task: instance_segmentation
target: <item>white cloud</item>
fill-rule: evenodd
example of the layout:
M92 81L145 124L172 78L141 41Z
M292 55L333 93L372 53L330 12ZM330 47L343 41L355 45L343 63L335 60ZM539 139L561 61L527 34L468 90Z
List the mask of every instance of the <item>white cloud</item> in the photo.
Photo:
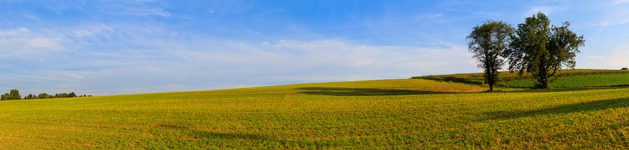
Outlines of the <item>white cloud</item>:
M113 29L110 27L106 25L102 24L95 24L97 25L92 25L85 27L78 28L73 30L74 36L75 36L80 38L93 36L97 35L101 33L108 32L113 32Z
M160 8L151 8L149 9L130 9L128 13L127 11L127 14L141 16L153 16L153 15L157 16L166 17L170 17L171 15L169 12L164 10Z
M443 13L441 12L437 13L432 13L419 15L415 18L421 20L427 19L425 20L427 20L439 18L443 16Z
M611 0L611 2L607 4L612 5L619 5L629 3L629 0Z
M336 69L342 71L348 71L347 75L364 74L366 78L373 77L371 72L378 74L388 74L392 77L400 78L409 77L413 75L442 72L453 72L448 68L439 68L443 65L466 65L475 66L466 60L471 60L464 46L452 45L444 45L446 48L426 48L410 46L393 46L371 45L353 44L339 40L322 40L310 41L288 40L281 40L271 44L240 44L229 46L232 51L218 55L212 51L196 51L192 54L188 53L183 60L228 60L227 63L256 65L272 67L276 66L288 69L301 70L305 68ZM355 71L355 74L350 74Z
M26 28L16 28L18 29L0 30L0 46L3 49L0 49L1 57L21 57L44 56L51 52L62 50L63 47L61 43L61 39L57 37L51 36L47 36L41 33L32 32L32 31Z
M246 43L221 40L203 39L184 43L170 43L157 40L143 44L156 46L147 51L130 49L104 53L93 51L83 51L80 59L73 58L56 65L60 67L34 72L25 72L16 74L8 81L35 82L40 83L37 88L47 92L58 92L71 91L97 95L110 94L194 90L225 88L306 82L360 80L390 78L407 78L418 75L453 73L460 71L476 71L474 63L463 45L444 45L440 48L405 46L392 46L355 44L336 39L329 39L309 41L295 40L284 40L262 43ZM86 68L81 70L68 70L62 68Z
M127 8L124 9L108 10L107 13L115 15L127 15L131 16L148 17L152 16L169 17L171 16L171 13L161 8L132 8L126 9Z
M59 45L54 41L50 39L41 37L35 37L30 39L29 39L24 42L25 46L29 46L37 48L53 48L53 49L58 47Z
M628 24L629 22L629 17L621 16L618 16L614 17L606 17L607 19L602 20L598 26L602 28L607 28L620 25Z
M611 5L602 5L602 7L597 8L602 11L601 13L600 20L593 21L599 24L595 25L600 28L609 28L614 26L618 26L622 25L629 24L629 11L626 6L620 5L618 5L627 1L620 1L618 2L613 2L617 4Z
M556 12L565 10L565 7L559 6L536 6L529 9L529 10L525 12L524 16L527 17L529 17L538 13L539 12L541 12L547 15L551 15L551 14Z
M0 37L7 37L16 36L28 33L30 32L30 30L26 28L22 27L19 27L21 28L6 30L0 30Z
M578 68L598 68L615 69L619 69L623 67L629 67L629 59L627 59L629 56L629 44L622 43L616 46L610 51L598 51L595 53L589 54L581 58L582 61L577 61Z

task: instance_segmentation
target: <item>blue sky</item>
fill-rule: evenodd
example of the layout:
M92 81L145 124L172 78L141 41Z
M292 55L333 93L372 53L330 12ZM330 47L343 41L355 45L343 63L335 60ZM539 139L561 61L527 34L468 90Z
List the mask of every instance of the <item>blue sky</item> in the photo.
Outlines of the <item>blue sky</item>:
M618 69L629 66L629 20L629 0L571 1L485 1L453 0L433 1L325 0L309 1L279 0L249 1L227 0L223 1L197 0L166 1L148 0L85 0L40 0L28 1L0 0L0 88L1 93L17 87L24 94L71 92L98 95L230 88L295 83L400 78L422 75L480 71L467 50L465 37L471 32L472 27L486 20L501 20L515 26L536 12L546 13L554 24L558 25L564 21L570 21L572 30L585 36L586 42L577 58L577 68Z

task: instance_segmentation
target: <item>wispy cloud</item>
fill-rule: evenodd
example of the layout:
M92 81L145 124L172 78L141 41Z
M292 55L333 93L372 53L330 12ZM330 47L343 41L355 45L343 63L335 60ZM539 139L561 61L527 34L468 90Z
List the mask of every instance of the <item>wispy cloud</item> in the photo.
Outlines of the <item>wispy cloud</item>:
M614 17L609 17L601 21L598 25L599 27L604 28L608 28L614 26L629 24L629 17L625 16L616 16Z
M443 13L441 12L437 13L432 13L419 15L415 18L421 20L429 19L433 19L438 18L443 16Z
M74 33L74 36L77 37L81 38L94 36L104 32L113 32L113 29L110 27L106 25L102 24L97 24L95 25L91 25L86 27L82 27L75 29L73 29L72 33Z
M538 13L539 12L541 12L547 15L552 15L553 13L565 10L565 7L561 6L550 6L545 5L541 6L536 6L529 9L525 12L524 16L528 17Z
M160 6L160 4L156 4L152 1L146 1L148 2L140 1L123 1L125 2L111 4L109 3L103 4L105 9L99 9L97 10L109 15L114 15L111 17L120 16L126 16L147 17L170 17L173 15L169 11L165 10L163 6Z
M625 4L629 3L629 0L610 0L612 1L607 4L612 5L618 5Z
M629 56L629 44L624 43L612 46L611 51L600 52L600 51L588 55L581 58L582 62L579 63L585 65L579 65L585 68L600 68L615 69L619 69L623 67L629 67L629 59L626 58Z
M0 30L0 47L2 47L0 51L3 55L0 56L1 57L25 57L42 56L48 53L55 51L62 50L63 47L61 43L61 39L58 37L49 37L44 35L40 33L34 33L30 29L21 27L20 28L4 30Z
M154 16L169 17L172 15L167 11L160 8L148 8L146 9L129 9L125 12L121 12L121 14L129 15L142 16Z
M597 20L597 27L602 28L608 28L610 27L622 25L629 24L629 11L626 7L620 4L625 4L629 1L623 0L616 0L618 1L613 1L611 4L603 3L601 8L600 6L599 9L601 9L602 13L600 19L602 20Z
M151 40L140 44L152 45L151 50L141 51L131 49L119 50L114 53L102 53L95 51L80 51L85 59L75 59L65 60L56 65L61 68L90 68L86 69L59 71L55 68L42 70L34 72L24 72L20 79L45 82L47 80L52 83L37 85L45 91L57 91L61 92L65 89L71 89L80 93L101 94L193 90L268 85L282 83L355 80L386 78L407 78L414 75L421 75L443 73L452 73L463 70L474 71L474 65L463 46L457 45L445 45L439 48L406 46L393 46L354 44L341 40L334 39L307 41L297 40L280 40L272 42L255 43L210 39L200 39L181 43L171 43L159 40ZM12 78L6 80L15 80L16 75L7 75Z

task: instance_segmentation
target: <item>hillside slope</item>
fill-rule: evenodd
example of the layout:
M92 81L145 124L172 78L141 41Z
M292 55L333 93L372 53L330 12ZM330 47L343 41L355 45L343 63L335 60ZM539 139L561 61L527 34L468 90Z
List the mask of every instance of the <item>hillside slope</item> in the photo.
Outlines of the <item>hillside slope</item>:
M590 90L482 92L485 88L479 86L419 79L403 79L347 82L304 84L224 90L142 94L66 99L0 101L0 149L161 149L165 148L180 149L198 148L202 149L247 148L333 148L473 148L594 148L601 149L629 147L629 94L629 88L615 88Z

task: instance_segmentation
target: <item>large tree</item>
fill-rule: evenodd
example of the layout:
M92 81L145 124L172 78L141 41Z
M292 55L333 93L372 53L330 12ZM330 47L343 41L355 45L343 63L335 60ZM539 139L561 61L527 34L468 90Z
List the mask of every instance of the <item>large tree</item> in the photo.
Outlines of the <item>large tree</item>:
M580 52L578 48L584 45L585 40L582 35L579 36L567 28L571 25L567 21L561 26L557 26L551 25L549 20L546 15L541 12L537 14L526 18L524 23L519 24L509 50L505 51L504 55L509 59L509 71L517 71L521 74L525 71L531 73L537 81L535 87L548 89L550 87L549 79L557 73L563 67L570 68L574 68L576 64L575 58L577 53Z
M9 96L10 94L10 99L17 100L21 99L22 98L17 89L12 89L11 91L10 89Z
M18 100L22 98L20 95L18 90L17 89L13 89L8 93L6 93L0 96L1 97L0 99L3 100Z
M489 91L493 91L493 85L497 82L499 73L498 70L503 66L505 62L501 56L505 50L509 49L509 44L512 40L511 37L513 36L514 30L510 25L504 22L500 21L486 21L483 25L475 26L469 36L467 36L468 42L468 47L470 52L473 53L473 57L479 62L478 67L484 69L484 75L485 81L489 86Z

